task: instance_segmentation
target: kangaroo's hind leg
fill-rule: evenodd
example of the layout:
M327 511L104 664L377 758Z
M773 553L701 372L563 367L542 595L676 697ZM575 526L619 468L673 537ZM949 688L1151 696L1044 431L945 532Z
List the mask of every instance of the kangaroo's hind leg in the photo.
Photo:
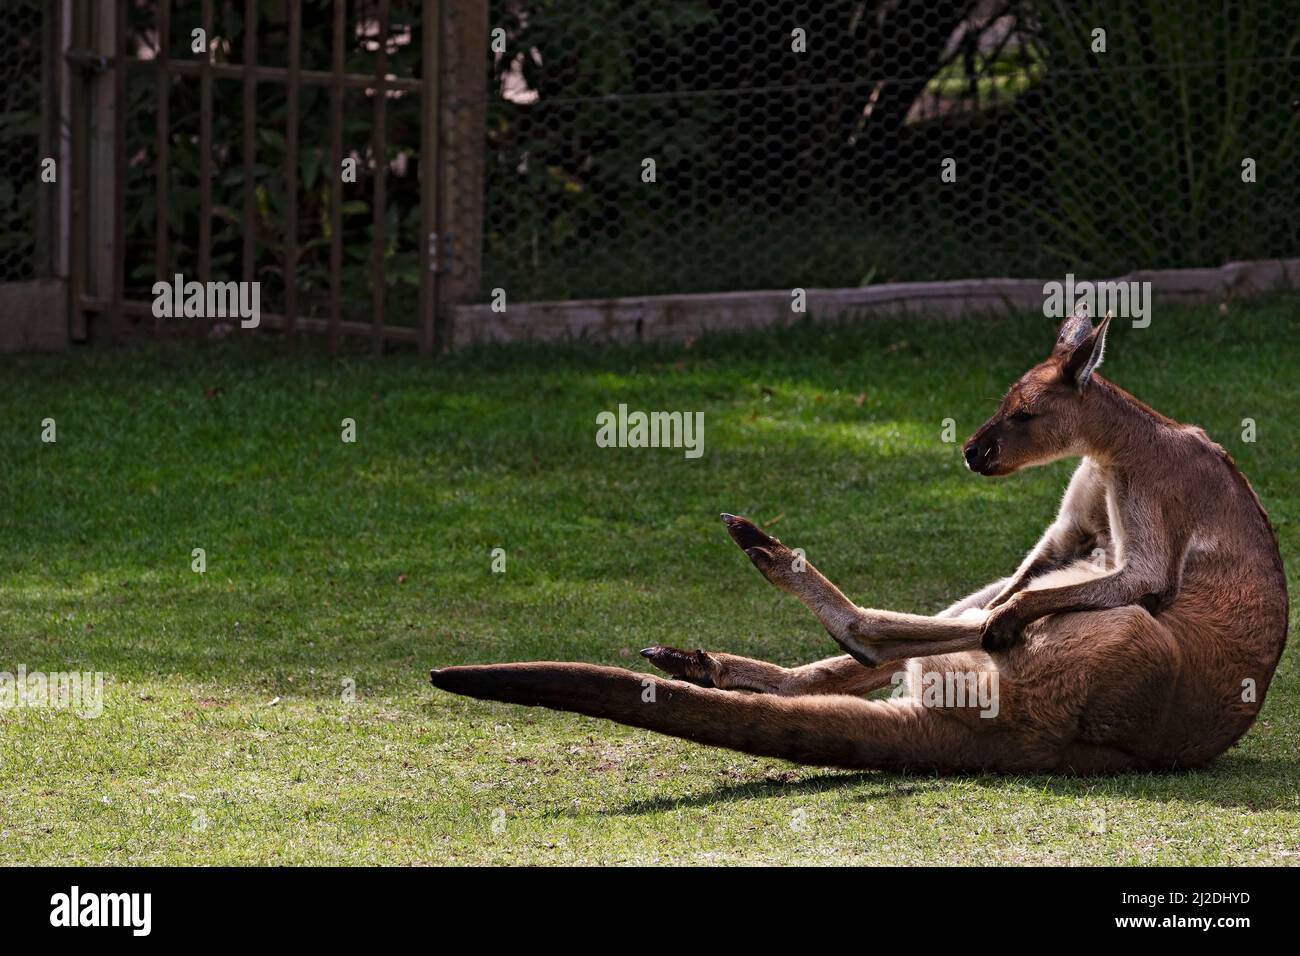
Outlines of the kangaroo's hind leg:
M896 657L878 667L868 667L850 655L843 655L790 668L760 660L723 652L691 651L658 645L641 650L641 654L657 667L673 676L700 686L791 696L807 694L838 694L863 695L892 684L899 669ZM981 608L994 596L998 594L1010 579L1004 578L987 585L940 612L937 617L956 617L970 608Z
M866 666L875 667L904 658L975 650L980 647L982 625L989 613L981 608L968 607L955 616L927 616L864 608L853 603L810 563L745 519L730 515L723 515L729 533L759 571L772 583L803 601L842 648Z
M862 695L890 684L897 667L868 668L848 654L790 668L760 660L721 652L687 651L665 646L654 646L641 652L652 664L675 677L702 686L788 696L811 694L831 694Z

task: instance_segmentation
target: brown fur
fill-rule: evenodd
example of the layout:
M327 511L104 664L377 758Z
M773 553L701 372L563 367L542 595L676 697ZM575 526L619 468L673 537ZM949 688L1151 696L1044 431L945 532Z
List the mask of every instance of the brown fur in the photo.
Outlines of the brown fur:
M1092 773L1193 767L1209 761L1239 739L1259 712L1285 642L1289 601L1277 542L1259 500L1230 457L1199 428L1179 425L1098 376L1110 316L1094 329L1083 312L1067 318L1051 356L1013 384L997 413L965 444L970 469L995 476L1068 456L1082 456L1057 518L1015 572L931 617L857 607L813 567L745 519L723 515L730 534L768 581L801 599L846 652L843 656L791 669L728 654L654 647L642 653L678 680L586 664L541 663L454 667L431 672L433 685L459 694L584 713L713 745L806 763L858 768ZM997 679L997 714L925 699L926 683L979 678ZM892 685L909 690L888 700L866 700L860 695Z

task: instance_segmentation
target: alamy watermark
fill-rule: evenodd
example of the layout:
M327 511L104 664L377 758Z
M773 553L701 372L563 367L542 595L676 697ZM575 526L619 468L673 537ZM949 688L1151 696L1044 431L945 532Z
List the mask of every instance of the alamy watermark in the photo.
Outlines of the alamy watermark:
M113 927L130 928L134 937L150 936L151 928L152 894L148 892L97 893L81 891L79 885L72 885L68 893L56 893L50 897L51 912L49 919L50 925L57 928L96 927Z
M640 448L684 448L684 458L691 459L702 457L704 449L704 412L698 412L628 411L627 404L619 404L616 412L602 411L596 415L596 443L598 447Z
M21 707L73 710L82 718L91 719L99 717L103 712L103 672L54 672L28 671L25 665L19 664L16 673L0 670L0 709L13 709Z
M1080 302L1087 304L1089 316L1101 316L1111 311L1116 318L1132 319L1133 328L1147 328L1150 324L1151 286L1150 281L1104 281L1098 282L1084 281L1076 282L1073 273L1067 273L1064 283L1052 280L1043 285L1044 302L1043 313L1046 318L1062 319L1071 314Z
M177 273L172 282L157 281L152 288L154 299L152 310L155 318L201 318L205 319L238 318L242 328L257 328L260 324L260 282L212 282L184 281L184 275Z
M999 674L993 670L951 671L930 671L919 673L903 670L891 675L891 697L916 700L926 708L979 708L981 718L995 718L1000 710L998 694Z

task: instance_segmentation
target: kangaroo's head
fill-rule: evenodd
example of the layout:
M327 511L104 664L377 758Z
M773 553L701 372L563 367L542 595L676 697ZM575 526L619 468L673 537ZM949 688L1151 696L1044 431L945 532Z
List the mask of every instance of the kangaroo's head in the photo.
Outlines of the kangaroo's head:
M973 471L986 476L1003 476L1030 466L1048 463L1079 452L1082 415L1092 374L1102 360L1107 330L1113 315L1108 314L1094 329L1085 306L1081 304L1061 325L1051 356L1033 367L1011 386L996 413L967 440L964 447L965 464Z

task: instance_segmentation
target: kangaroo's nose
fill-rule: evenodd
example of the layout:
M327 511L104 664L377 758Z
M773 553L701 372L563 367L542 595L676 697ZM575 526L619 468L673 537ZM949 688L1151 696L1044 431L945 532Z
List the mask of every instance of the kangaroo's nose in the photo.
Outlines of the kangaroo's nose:
M979 462L982 456L977 444L971 444L964 449L965 460L969 468L974 469Z

